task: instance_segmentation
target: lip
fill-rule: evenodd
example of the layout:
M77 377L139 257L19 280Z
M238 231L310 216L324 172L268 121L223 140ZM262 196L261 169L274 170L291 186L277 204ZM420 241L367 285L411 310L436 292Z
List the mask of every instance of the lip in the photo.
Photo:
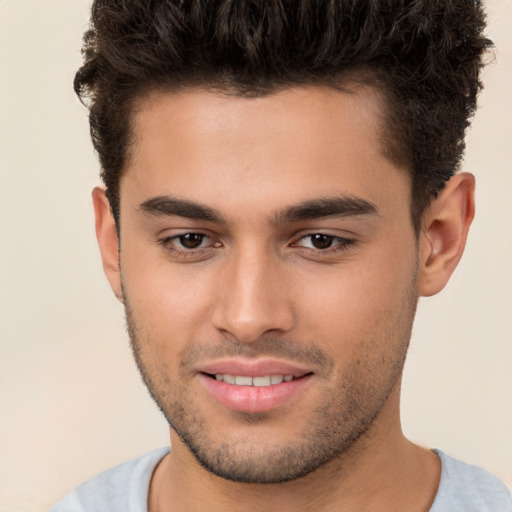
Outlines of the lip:
M314 374L309 370L283 361L271 360L247 361L233 359L215 362L202 366L197 375L200 382L207 391L217 402L231 410L249 413L259 413L273 410L292 402L311 382ZM271 375L293 375L295 379L270 386L241 386L216 380L208 375L226 374L256 377Z
M218 360L217 361L200 366L197 371L201 373L209 374L213 375L218 374L224 374L241 375L253 377L257 377L269 375L291 375L298 378L312 372L312 370L301 366L283 361L268 359L251 360L237 359Z

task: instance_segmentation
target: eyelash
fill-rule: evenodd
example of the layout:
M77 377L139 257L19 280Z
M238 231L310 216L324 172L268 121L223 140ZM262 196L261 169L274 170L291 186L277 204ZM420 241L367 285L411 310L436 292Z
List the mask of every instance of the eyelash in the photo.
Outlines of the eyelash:
M302 247L304 249L321 255L333 254L346 251L347 250L356 243L356 240L320 232L315 233L311 233L303 236L299 239L299 243L300 242L306 239L312 240L314 236L322 236L327 238L331 240L332 244L336 245L322 249L311 247ZM298 242L291 245L301 247Z
M201 244L203 243L205 238L212 238L207 235L203 233L197 232L187 232L176 235L169 237L165 237L157 241L164 247L164 249L172 255L182 258L196 258L211 248L211 244L205 247L201 247L189 249L179 249L172 247L172 243L188 235L195 235L202 236ZM219 243L212 245L215 247L219 247L222 245Z
M314 232L300 237L297 242L292 243L291 246L301 248L305 251L319 255L329 255L339 253L346 251L352 246L356 244L356 240L350 238L342 237L321 232ZM197 258L212 248L222 247L221 243L215 243L202 247L187 249L178 249L172 246L171 244L188 235L197 235L203 237L200 242L202 245L205 239L211 239L211 236L198 232L187 232L169 237L163 238L157 241L170 253L175 256L183 258ZM322 249L311 247L306 247L299 245L299 242L319 235L330 239L332 244L336 244L332 247Z

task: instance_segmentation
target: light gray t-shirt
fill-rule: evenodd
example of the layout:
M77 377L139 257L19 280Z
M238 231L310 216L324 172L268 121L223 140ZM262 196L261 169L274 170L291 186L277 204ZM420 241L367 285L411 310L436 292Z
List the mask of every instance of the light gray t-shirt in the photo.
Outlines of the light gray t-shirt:
M121 464L98 475L80 485L52 508L48 512L147 512L147 504L150 479L158 462L170 451L167 447L153 451L137 459ZM439 450L434 450L442 461L442 470L439 488L430 512L512 512L512 501L510 493L504 483L480 467L469 465L450 457Z

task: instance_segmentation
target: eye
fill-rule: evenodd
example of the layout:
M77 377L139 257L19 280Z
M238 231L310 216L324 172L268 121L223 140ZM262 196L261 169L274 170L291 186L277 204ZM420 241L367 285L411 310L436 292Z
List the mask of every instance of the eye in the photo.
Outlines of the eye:
M295 245L311 249L318 250L325 250L349 244L351 240L335 236L322 233L316 233L314 234L310 234L303 237Z
M177 255L195 254L199 251L208 250L206 249L219 247L221 244L216 242L209 236L203 233L195 232L189 232L163 238L159 241L164 247L168 251Z
M189 249L194 249L201 248L206 240L209 238L205 235L200 233L187 233L173 238L173 240L179 244L182 248Z
M302 246L322 250L330 248L334 244L336 240L334 236L327 235L320 233L315 234L306 236L301 239L301 242L303 242Z

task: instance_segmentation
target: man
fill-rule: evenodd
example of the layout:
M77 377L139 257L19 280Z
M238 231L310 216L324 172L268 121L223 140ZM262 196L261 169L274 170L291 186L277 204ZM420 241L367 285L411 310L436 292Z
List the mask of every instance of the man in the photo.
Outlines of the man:
M418 298L438 293L446 284L461 257L474 211L474 177L457 171L464 147L464 132L475 109L482 55L490 43L481 33L484 27L482 7L474 0L387 2L320 1L97 1L93 4L91 30L85 35L84 64L74 80L77 93L89 102L92 137L101 162L104 185L93 192L97 235L105 271L116 297L124 304L134 355L146 385L170 425L172 450L158 450L108 471L77 488L51 511L250 511L254 510L508 511L512 505L507 488L488 472L410 443L402 433L398 416L401 378Z

